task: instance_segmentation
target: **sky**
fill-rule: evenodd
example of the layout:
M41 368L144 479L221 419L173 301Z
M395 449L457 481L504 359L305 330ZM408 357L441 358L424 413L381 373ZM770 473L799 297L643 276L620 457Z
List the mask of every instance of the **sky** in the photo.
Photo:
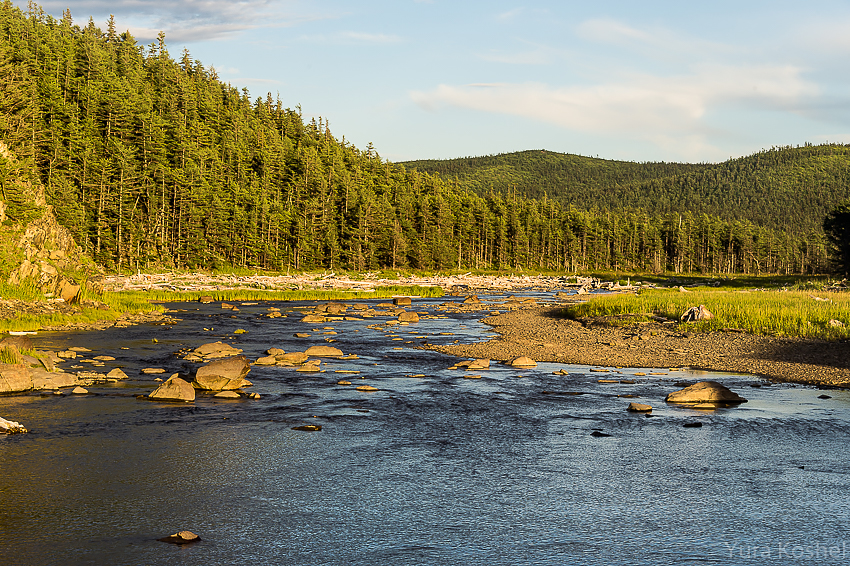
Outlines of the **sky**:
M327 119L332 133L363 149L371 142L382 157L394 161L477 156L537 149L631 161L717 162L777 146L832 142L850 143L850 1L716 0L710 3L644 0L596 1L334 0L63 0L39 2L44 9L58 18L66 7L81 27L92 17L103 30L111 13L119 31L128 30L145 46L162 30L171 56L177 59L185 48L206 67L214 67L221 79L257 97L270 93L290 108L301 107L304 116Z

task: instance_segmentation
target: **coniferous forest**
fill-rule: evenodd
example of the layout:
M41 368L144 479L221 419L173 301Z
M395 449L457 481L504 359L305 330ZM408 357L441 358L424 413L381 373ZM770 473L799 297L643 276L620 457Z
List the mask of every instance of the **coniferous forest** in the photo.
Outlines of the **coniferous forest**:
M91 21L79 26L68 11L59 20L33 5L23 11L6 0L0 6L0 139L12 151L0 157L0 178L8 222L25 222L28 212L11 178L42 185L58 219L94 259L110 269L253 267L274 270L411 268L429 270L450 268L564 270L618 270L723 273L821 273L828 269L828 245L819 223L830 206L846 196L849 148L842 146L788 149L718 165L640 164L580 158L569 171L562 166L535 184L526 182L533 172L496 166L483 175L419 162L405 166L384 161L372 146L360 150L333 133L325 119L305 121L300 111L269 95L253 99L184 52L176 59L169 54L163 35L146 47L108 23L104 32ZM827 173L794 168L796 151L823 155ZM779 159L792 173L781 174L750 163ZM808 201L807 211L790 209Z

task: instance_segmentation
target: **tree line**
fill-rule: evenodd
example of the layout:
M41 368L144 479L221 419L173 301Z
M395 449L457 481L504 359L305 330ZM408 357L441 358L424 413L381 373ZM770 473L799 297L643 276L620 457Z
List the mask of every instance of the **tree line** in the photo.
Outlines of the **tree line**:
M541 193L538 199L518 191L470 186L461 180L386 161L370 145L363 150L333 135L326 119L305 120L299 108L290 108L271 95L252 99L246 91L225 83L184 50L177 61L169 55L163 34L147 46L138 45L130 33L117 33L111 19L104 32L90 20L84 27L75 24L68 10L58 20L33 4L25 12L6 0L0 6L0 134L12 153L0 156L0 177L7 202L19 202L8 179L25 177L43 186L58 219L96 261L112 269L245 266L272 270L412 268L430 270L454 268L584 270L591 269L723 273L812 273L826 270L829 252L822 232L765 227L747 218L728 218L704 212L643 206L610 206L604 201L569 204ZM711 174L708 165L627 164L584 175L600 187L613 178L623 184ZM7 215L7 222L22 222L24 212Z

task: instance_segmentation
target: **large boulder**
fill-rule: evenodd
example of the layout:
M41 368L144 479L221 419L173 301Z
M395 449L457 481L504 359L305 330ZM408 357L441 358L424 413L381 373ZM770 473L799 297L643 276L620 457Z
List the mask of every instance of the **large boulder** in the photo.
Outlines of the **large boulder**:
M399 322L415 323L419 322L420 318L416 312L409 312L405 311L400 313L398 317Z
M33 345L32 341L27 335L8 335L0 340L0 347L13 346L17 347L20 350L33 350Z
M305 351L306 356L327 357L340 357L344 354L340 349L329 346L320 345L316 346L312 346Z
M30 370L24 364L0 364L0 393L10 393L27 391L33 388L33 382Z
M250 370L250 364L244 354L225 359L213 361L198 369L192 385L199 389L216 391L237 389L244 386L245 376Z
M187 402L195 400L195 390L191 384L174 374L169 379L164 382L148 396L151 399L165 401L185 401Z
M670 393L665 399L668 403L742 403L747 401L720 383L713 381L705 381L693 384L681 390Z

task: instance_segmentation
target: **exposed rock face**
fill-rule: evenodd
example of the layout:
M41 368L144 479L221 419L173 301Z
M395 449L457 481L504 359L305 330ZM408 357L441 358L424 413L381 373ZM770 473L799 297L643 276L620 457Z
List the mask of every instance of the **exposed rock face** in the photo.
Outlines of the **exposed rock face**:
M343 352L339 349L334 347L319 345L321 346L313 346L307 349L304 353L308 356L325 357L339 357L343 355Z
M148 396L150 399L166 401L185 401L187 402L195 400L195 389L186 381L174 374L169 379L164 382Z
M696 383L681 390L668 394L664 401L671 403L742 403L748 401L718 382L712 381L705 381Z
M33 381L29 370L24 364L0 364L0 393L10 393L27 391L33 388Z
M213 361L197 370L195 379L192 384L195 388L214 391L233 390L245 386L245 377L250 370L250 365L244 354L225 359Z

